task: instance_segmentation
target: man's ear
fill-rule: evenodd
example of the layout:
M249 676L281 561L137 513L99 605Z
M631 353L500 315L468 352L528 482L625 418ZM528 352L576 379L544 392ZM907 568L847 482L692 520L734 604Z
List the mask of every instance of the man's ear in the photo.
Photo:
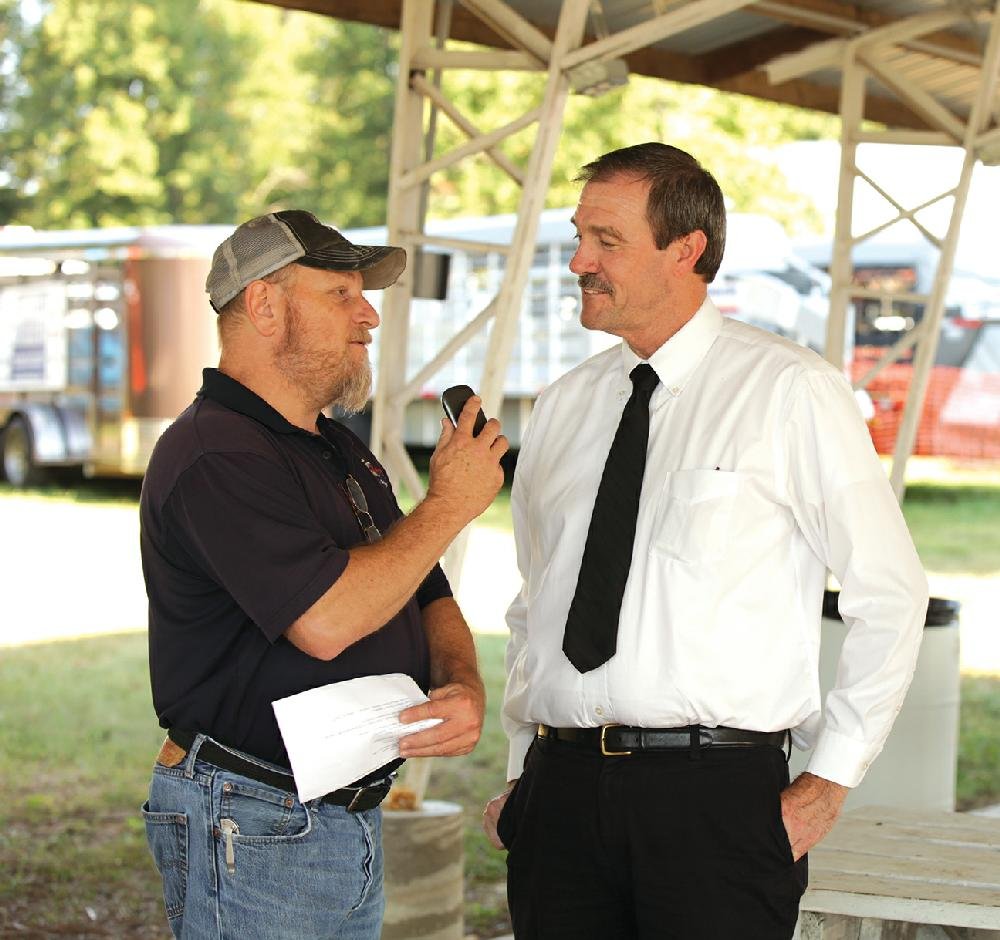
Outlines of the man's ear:
M707 248L707 238L702 230L694 230L686 235L679 237L675 243L678 249L678 265L686 272L692 272L695 266Z
M283 298L278 298L278 285L255 279L245 288L244 301L247 317L252 326L261 336L270 337L278 330L283 312Z

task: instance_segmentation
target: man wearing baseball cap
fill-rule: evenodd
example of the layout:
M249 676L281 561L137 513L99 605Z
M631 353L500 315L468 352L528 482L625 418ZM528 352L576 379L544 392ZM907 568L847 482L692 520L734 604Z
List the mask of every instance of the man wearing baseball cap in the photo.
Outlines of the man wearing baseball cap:
M367 346L380 319L361 291L390 287L405 268L405 252L396 246L357 246L307 212L287 209L242 223L216 250L205 288L219 321L221 357L218 369L206 369L198 396L160 438L147 469L140 506L142 560L149 601L150 669L154 709L168 736L157 758L143 814L153 857L162 877L167 918L176 937L378 939L383 909L379 803L388 791L397 760L344 788L303 804L298 799L271 702L318 686L373 674L405 673L430 695L430 702L401 713L404 723L432 717L441 723L402 739L402 757L469 753L479 738L485 701L471 636L437 561L454 537L489 505L504 480L499 463L508 446L495 419L476 437L471 433L480 400L472 398L454 429L446 420L431 462L427 496L407 517L400 512L384 469L358 437L320 412L330 403L352 412L363 408L372 386Z

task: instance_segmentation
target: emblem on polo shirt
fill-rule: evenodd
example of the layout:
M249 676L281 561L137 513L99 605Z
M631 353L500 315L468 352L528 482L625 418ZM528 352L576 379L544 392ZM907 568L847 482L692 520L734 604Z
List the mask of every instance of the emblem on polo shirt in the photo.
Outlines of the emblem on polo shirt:
M382 467L371 462L363 457L359 458L363 464L368 470L384 487L388 488L389 484L386 473Z

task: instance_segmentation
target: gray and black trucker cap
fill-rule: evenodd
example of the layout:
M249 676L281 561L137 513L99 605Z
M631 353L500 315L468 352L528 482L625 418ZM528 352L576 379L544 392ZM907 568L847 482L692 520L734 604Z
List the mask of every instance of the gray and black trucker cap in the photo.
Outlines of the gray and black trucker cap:
M312 213L302 210L285 210L255 218L240 225L215 251L206 284L212 307L218 312L251 282L266 276L290 263L336 271L358 271L363 275L363 289L382 289L394 283L405 268L406 254L401 247L354 245L335 229L320 223Z

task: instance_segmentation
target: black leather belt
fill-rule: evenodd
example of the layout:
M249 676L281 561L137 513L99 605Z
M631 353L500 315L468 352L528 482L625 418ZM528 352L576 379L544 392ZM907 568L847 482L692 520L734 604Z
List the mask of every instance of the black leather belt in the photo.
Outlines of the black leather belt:
M198 757L221 768L293 794L296 790L291 772L277 772L245 759L209 739L204 739L199 747ZM361 786L351 786L333 791L320 798L321 802L345 807L348 812L357 812L375 808L384 800L392 785L394 774L386 778ZM195 733L171 727L167 732L169 739L186 750L190 750L196 737Z
M598 751L605 756L624 756L637 752L648 752L697 749L706 747L719 748L769 746L785 748L788 731L760 732L722 726L716 727L694 726L664 729L646 728L609 724L600 727L584 728L557 728L544 725L538 725L538 736L579 745Z

